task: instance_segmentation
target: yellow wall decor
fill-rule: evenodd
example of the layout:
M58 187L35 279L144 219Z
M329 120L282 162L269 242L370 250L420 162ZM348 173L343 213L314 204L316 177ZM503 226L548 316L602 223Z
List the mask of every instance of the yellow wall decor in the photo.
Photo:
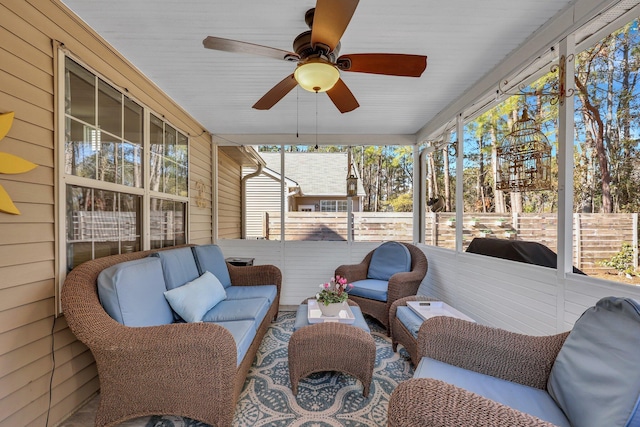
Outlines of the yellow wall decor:
M18 174L27 172L35 168L37 165L14 155L0 152L0 174ZM0 184L0 212L3 212L18 215L21 213L14 204L8 194ZM0 114L0 140L6 136L10 129L13 122L14 116L13 112Z

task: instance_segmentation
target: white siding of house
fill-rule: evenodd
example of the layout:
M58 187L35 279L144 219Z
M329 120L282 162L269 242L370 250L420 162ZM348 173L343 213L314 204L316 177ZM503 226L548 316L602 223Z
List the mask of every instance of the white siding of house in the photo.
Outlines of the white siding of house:
M246 185L246 239L253 239L265 237L263 231L263 219L266 212L280 212L281 200L281 181L277 180L266 174L261 174L248 180L252 183ZM255 168L248 168L244 174L254 172Z

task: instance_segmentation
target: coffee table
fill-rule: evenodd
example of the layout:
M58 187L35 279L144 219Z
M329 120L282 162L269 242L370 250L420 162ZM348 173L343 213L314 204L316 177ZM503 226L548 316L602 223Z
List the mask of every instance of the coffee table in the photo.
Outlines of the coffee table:
M348 306L354 318L352 323L340 323L339 319L325 319L318 323L309 323L307 299L298 308L293 334L289 340L288 349L290 380L293 394L297 395L299 380L313 373L328 371L339 371L353 376L363 383L363 397L368 396L374 368L376 352L375 342L357 303L348 299Z

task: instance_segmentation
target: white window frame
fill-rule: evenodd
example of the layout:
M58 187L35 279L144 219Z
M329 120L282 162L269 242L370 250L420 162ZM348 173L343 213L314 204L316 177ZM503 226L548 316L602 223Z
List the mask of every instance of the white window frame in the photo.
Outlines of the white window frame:
M56 309L58 314L62 313L59 296L61 287L66 277L67 269L66 209L67 187L69 185L141 196L141 250L148 250L150 246L150 199L155 198L179 202L184 204L186 213L184 218L185 236L185 242L189 243L189 214L190 210L189 201L190 190L189 186L191 170L187 168L187 197L160 192L150 191L149 165L150 159L150 115L153 114L175 129L187 138L187 165L189 165L191 140L189 134L163 118L163 114L157 113L141 102L128 94L126 90L116 85L67 50L59 43L55 57L57 75L56 80L56 99L55 108L57 133L56 142L56 166L57 170L54 176L56 192L56 210L55 214L56 230L56 258L57 300ZM134 187L72 175L65 173L66 116L65 105L65 89L66 57L76 62L101 80L115 88L126 97L132 100L143 108L143 154L142 161L143 179L142 188Z
M324 200L320 200L320 212L347 212L348 210L348 201L346 200L335 200L328 199ZM333 204L334 209L332 210L323 210L323 204ZM340 204L344 203L344 210L339 210L338 208Z

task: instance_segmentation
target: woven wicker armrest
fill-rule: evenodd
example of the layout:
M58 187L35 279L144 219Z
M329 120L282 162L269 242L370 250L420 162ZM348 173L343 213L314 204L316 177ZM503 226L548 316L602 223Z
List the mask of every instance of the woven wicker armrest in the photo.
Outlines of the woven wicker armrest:
M391 302L403 297L415 295L417 292L425 273L417 270L399 273L394 274L390 279L388 283L387 294L387 300Z
M463 426L486 427L504 426L515 427L554 427L554 425L486 398L444 382L432 379L412 379L401 383L393 392L389 400L388 423L389 427L454 427Z
M419 330L418 339L419 358L428 357L466 369L541 389L545 389L550 371L559 351L569 332L548 336L530 336L485 326L459 319L440 316L425 321Z
M111 345L99 346L89 344L96 361L100 380L101 394L100 407L96 417L96 425L110 425L133 417L154 414L174 414L196 419L215 425L231 425L237 394L234 390L237 377L236 347L232 335L221 326L209 323L187 323L138 328L120 327L111 337Z
M140 382L133 381L139 386L143 385L152 389L154 382L157 386L168 387L180 384L182 394L186 385L193 384L194 389L205 387L226 393L233 389L237 362L237 356L235 342L230 332L221 326L211 323L181 323L150 327L138 327L134 328L123 326L114 329L107 345L89 344L98 364L102 383L115 380L125 383L139 377Z
M363 262L359 264L347 265L342 265L336 268L335 275L338 276L345 277L349 282L353 282L361 280L365 280L367 277L368 268L369 264Z
M282 277L280 269L273 265L243 266L234 266L227 263L227 265L231 281L234 286L276 285L278 288L278 292L280 292Z

